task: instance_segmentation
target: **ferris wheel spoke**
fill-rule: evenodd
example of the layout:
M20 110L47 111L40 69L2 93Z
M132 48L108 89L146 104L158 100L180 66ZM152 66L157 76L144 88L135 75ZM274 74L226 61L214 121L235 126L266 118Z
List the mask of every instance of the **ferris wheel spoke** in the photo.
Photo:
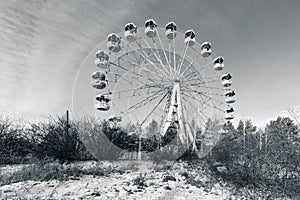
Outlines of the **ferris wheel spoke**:
M118 100L130 98L140 97L148 95L148 96L156 92L158 92L156 91L158 90L147 93L142 93L131 95L121 96L121 94L117 92L113 94L118 95L118 97L110 99L113 100Z
M161 71L148 57L147 54L145 54L144 50L136 40L137 45L141 48L139 49L146 55L142 55L142 54L138 52L138 50L132 47L131 46L129 43L124 40L121 41L123 41L127 44L132 51L134 51L144 59L142 60L147 60L157 71ZM155 74L159 76L157 77L163 78L164 74L156 73ZM147 69L148 71L152 71L148 69L142 65L142 62L139 66L145 69L145 70Z
M197 93L196 91L197 95L195 96L194 97L195 92L186 91L190 96L190 98L192 98L196 100L196 101L200 101L196 98L198 95L208 98L208 100L204 101L203 98L201 103L210 107L218 110L222 112L224 112L223 110L219 108L215 105L214 101L218 101L216 102L221 103L224 105L224 103L218 100L214 99L203 93ZM211 101L213 105L211 105L207 102Z
M214 99L211 97L207 95L211 95L211 93L207 94L209 93L205 93L194 90L195 91L186 91L188 92L195 93L199 95L202 95L212 100L213 101L215 101L223 104L224 106L225 104L223 102L217 99Z
M198 72L193 72L195 73L191 73L190 76L187 76L186 79L181 81L181 83L191 82L194 81L199 81L197 80L202 81L207 80L220 81L220 79L221 75L219 73L218 75L206 76L205 78L201 77L203 76L199 77L198 78L199 74Z
M211 97L206 94L201 94L205 96L206 96L206 97L211 99L213 104L214 104L214 107L220 111L224 112L222 111L224 110L219 109L216 105L215 102L221 103L219 104L221 105L225 105L225 103L217 99L215 99Z
M212 83L216 83L220 81L218 80L216 80L204 81L204 79L201 79L197 80L192 80L181 83L186 86L188 85L189 86L199 86L206 87L201 85L206 85Z
M207 69L212 66L212 62L210 62L204 65L200 66L199 67L196 63L195 68L196 66L198 70L202 72L203 72ZM191 74L186 75L188 76L183 75L187 72L187 70L183 72L180 76L183 78L185 78L189 76ZM194 73L193 71L192 73Z
M124 67L122 67L122 66L111 62L110 64L111 64L118 67L119 68L124 70L129 73L133 74L134 77L132 78L138 79L138 77L143 78L144 78L151 81L152 82L156 82L163 79L159 78L152 78L151 76L151 79L143 76L142 75L128 69ZM148 70L149 75L151 73L151 75L155 75L154 74L149 71ZM109 73L113 73L115 72L111 72ZM141 82L140 80L137 81ZM115 74L117 74L116 72Z
M182 55L180 60L178 69L176 73L176 77L178 80L180 72L182 67L182 65L185 59L186 54L188 47L188 46L189 45L185 44L184 50L182 54L183 56Z
M151 48L152 53L155 57L160 63L162 68L164 69L164 65L165 66L163 63L161 58L158 58L161 57L159 51L159 50L156 44L154 39L152 38L153 43L156 50L157 53L158 51L159 56L154 52L156 51L153 51L153 49L145 39L142 39L143 43L144 41L145 43L148 47L150 50ZM170 72L166 69L162 71L164 71L165 74L169 74ZM141 48L141 45L138 43L137 43L140 48ZM166 61L167 63L167 58Z
M208 115L203 112L201 112L200 113L199 108L195 107L194 104L191 103L187 98L183 97L183 98L187 103L188 101L188 103L193 109L193 113L197 113L199 115L206 117L206 120L210 118ZM203 123L205 123L205 119L204 121L201 117L198 119L202 120Z
M192 61L185 69L179 76L179 79L185 74L187 70L188 70L192 67L194 62L197 60L198 60L199 56L197 56L196 59L192 60Z
M150 52L148 56L147 54L144 50L140 43L139 44L136 40L136 43L139 47L142 52L143 52L144 56L143 56L145 60L146 60L154 67L157 72L159 72L168 77L168 72L162 70L152 62L149 58L151 55L151 54ZM142 39L147 45L149 49L156 58L161 64L163 67L164 65L160 59L158 57L150 46L147 42L146 40Z
M148 80L153 83L157 83L158 81L162 81L157 79L150 77L149 78L150 72L148 72L148 76L144 76L140 74L134 73L136 72L130 72L133 73L129 75L129 74L124 75L124 74L119 73L115 72L111 72L109 73L115 76L126 76L128 78L135 79L142 83L144 83L145 80L147 84L147 82ZM142 81L144 82L141 82Z
M118 58L126 62L132 66L138 66L141 64L138 62L131 61L125 58L125 56L122 56ZM133 54L134 56L134 53L130 54L126 54L128 55L132 55Z
M191 96L189 97L197 101L198 101L202 102L200 103L204 105L209 105L207 103L212 100L210 98L206 99L202 98L207 96L201 96L203 95L198 96L202 99L201 100L197 99L198 94L199 95L198 93L195 97L193 92L186 92L188 96L189 95Z
M218 100L214 98L214 99L210 96L212 95L210 91L210 89L214 88L214 89L217 87L208 86L207 84L208 82L205 77L207 76L203 75L202 75L203 71L201 74L203 78L204 80L205 85L203 86L199 85L199 83L194 86L199 86L196 89L198 90L192 90L193 94L195 94L195 93L201 96L199 97L204 101L202 97L204 96L210 99L212 103L214 108L218 110L221 110L215 105L215 101L220 102L222 102ZM203 88L208 89L208 94L203 92L197 91L200 89L198 88ZM211 105L206 103L207 102L203 102L206 104L209 106ZM191 88L194 85L189 84ZM221 89L223 92L223 88L218 88Z
M139 84L132 82L134 81L127 80L124 76L116 75L118 77L128 83L132 85L137 85ZM137 78L136 80L138 80ZM141 81L140 80L140 82L141 82Z
M140 69L144 67L141 66L141 64L130 61L127 59L123 57L120 57L120 60L124 60L126 62L131 64L131 67L130 65L129 69L125 68L124 66L118 65L120 68L128 72L133 74L134 76L146 78L146 77L141 75L141 71ZM139 67L139 72L140 73L136 73L135 71L135 67ZM158 78L159 77L155 78L153 76L152 80L154 78L155 80L155 81L160 79ZM147 71L149 76L150 72L147 68L146 73ZM134 54L133 52L129 55ZM132 72L130 69L133 69Z
M120 99L128 97L134 97L144 95L148 95L156 92L160 90L164 90L158 85L152 85L154 86L146 85L141 85L137 87L136 88L123 90L120 91L116 91L108 93L108 94L113 95L118 95L119 97L114 99ZM145 90L143 89L149 90L146 93L140 94L136 92L140 91ZM122 96L121 98L121 94L124 93L130 93L128 92L133 92L133 93L127 96ZM150 91L151 88L156 89L160 89L158 90L154 90Z
M189 78L191 79L181 81L182 84L190 84L188 83L192 84L205 83L213 83L218 82L220 81L218 77L218 80L217 78L215 79L211 78L207 81L204 81L208 79L205 78L205 79L201 77L197 78Z
M188 80L191 78L196 77L200 74L196 71L194 71L192 72L186 76L182 77L183 78L187 81Z
M149 113L143 121L142 120L141 127L144 123L152 114L158 107L163 101L166 97L168 94L167 92L154 107Z
M224 91L224 88L221 87L209 86L208 87L207 83L214 83L218 81L215 81L207 82L205 78L204 80L206 82L196 83L187 83L189 82L182 83L182 85L187 87L188 86L192 86L190 87L194 86L198 86L197 89L200 88L204 88L208 89L219 90ZM205 83L206 85L204 85Z
M204 125L210 117L207 113L203 112L203 110L196 110L197 108L190 103L189 103L193 110L194 110L193 113L195 113L199 116L198 117L197 119L201 121L203 124Z
M168 60L170 61L168 61L170 65L170 72L171 70L174 78L175 76L175 72L176 70L174 66L176 65L174 63L172 68L172 59L171 61L172 58L171 53L172 55L171 44L172 43L170 39L168 45L169 51L169 59ZM173 55L174 59L176 55L174 53ZM175 63L175 58L174 61Z
M194 62L198 60L201 56L200 57L201 53L197 51L196 54L197 55L196 58L193 59L191 63L190 61L189 67L188 65L183 72L179 75L179 78L183 77L185 73L189 70L190 70L190 68L193 64ZM195 67L199 68L199 70L205 69L209 67L212 63L214 61L211 61L206 64L201 66L198 66L197 62L195 65ZM194 47L190 47L191 49L195 51ZM179 71L180 73L180 70Z
M174 78L174 75L172 70L171 65L168 59L166 54L165 49L162 43L161 38L158 31L157 30L157 34L159 41L159 42L161 46L161 48L163 52L167 63L169 67L170 72L173 78ZM154 42L154 39L153 40Z
M142 63L142 57L140 56L137 57L137 56L134 51L133 53L131 50L132 54L129 54L128 50L127 53L127 55L131 55L131 58L133 54L133 56L135 60L138 64L139 65L143 64ZM128 49L131 48L132 49L131 45L130 47L128 43L127 45Z
M211 86L200 86L200 87L209 89L218 90L224 91L224 88Z
M158 91L153 94L152 95L145 98L132 105L125 110L120 112L122 113L120 114L129 114L127 113L132 112L138 109L159 98L163 94L164 90L159 90L161 91Z

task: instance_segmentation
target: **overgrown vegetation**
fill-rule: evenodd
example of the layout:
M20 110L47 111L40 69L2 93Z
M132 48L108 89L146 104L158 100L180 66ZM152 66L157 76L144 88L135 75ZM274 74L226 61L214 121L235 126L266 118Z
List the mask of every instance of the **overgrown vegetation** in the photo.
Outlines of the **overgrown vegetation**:
M61 162L68 162L78 160L90 160L95 158L88 152L79 137L79 127L81 124L74 121L67 122L65 118L61 117L52 118L46 123L31 124L23 127L13 122L12 120L2 117L0 120L0 165L7 164L32 163L37 160L43 160L46 158L51 158L55 160L59 160Z
M296 195L300 193L300 138L296 126L291 119L278 117L277 119L270 122L265 128L265 130L257 130L250 120L244 121L240 121L236 129L231 125L227 126L227 131L219 142L213 149L210 156L206 157L211 166L219 176L223 177L225 180L230 181L241 187L248 186L250 185L255 187L260 186L270 186L291 196Z
M49 160L61 163L84 160L92 160L96 158L102 160L116 160L122 151L122 145L128 145L128 139L136 140L130 150L135 151L138 147L137 136L127 134L132 127L112 130L107 122L98 122L90 118L85 118L67 121L64 117L51 118L48 122L27 125L22 126L5 117L0 117L0 165L23 163L37 163L26 170L5 180L11 182L27 180L67 179L71 177L77 177L85 173L89 174L100 175L105 172L95 168L88 173L76 168L69 169L60 164L50 164L44 160ZM239 187L270 187L292 196L300 193L300 138L299 127L289 118L278 117L267 125L264 130L255 127L250 120L240 121L236 128L231 124L227 124L221 138L208 155L201 162L205 161L210 166L216 177L220 177L235 184ZM173 130L162 139L157 136L158 129L156 121L152 121L146 130L147 136L155 133L152 139L142 139L142 150L151 151L164 142L174 139L175 135ZM169 145L157 158L157 153L149 156L156 161L161 161L165 154L167 159L176 150L176 146ZM181 156L183 160L195 159L196 154L190 150ZM196 138L201 138L204 134L200 129ZM198 149L202 145L199 139L197 143ZM111 144L110 140L114 142L119 148ZM48 173L41 173L44 169ZM89 149L94 155L89 154ZM2 184L6 181L2 178ZM28 174L25 176L21 173Z
M88 161L88 163L80 162L69 164L65 164L54 161L44 160L34 164L23 165L20 169L12 171L13 172L0 173L0 186L18 182L31 180L36 181L44 181L57 180L62 181L75 180L79 180L80 177L84 175L92 175L93 177L100 176L107 176L113 173L123 174L128 172L137 170L134 163L124 164L121 166L111 165L107 165L107 163L102 163L98 161Z

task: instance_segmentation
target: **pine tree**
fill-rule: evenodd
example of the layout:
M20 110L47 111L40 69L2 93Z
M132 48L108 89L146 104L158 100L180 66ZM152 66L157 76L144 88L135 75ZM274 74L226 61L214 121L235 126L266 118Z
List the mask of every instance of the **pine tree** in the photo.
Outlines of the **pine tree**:
M237 127L237 132L239 135L243 135L244 131L244 121L240 120Z

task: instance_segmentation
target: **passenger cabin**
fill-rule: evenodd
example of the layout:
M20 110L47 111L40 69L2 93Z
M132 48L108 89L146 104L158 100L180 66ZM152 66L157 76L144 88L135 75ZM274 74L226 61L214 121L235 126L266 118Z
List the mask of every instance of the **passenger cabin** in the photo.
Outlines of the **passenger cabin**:
M166 25L166 30L165 34L167 38L171 40L175 38L176 37L176 33L177 27L175 23L173 22L168 22Z
M233 114L229 114L231 113L225 115L225 120L230 120L234 119L234 118Z
M110 108L111 107L107 104L101 103L97 103L95 106L97 110L104 111L108 111Z
M231 97L235 96L235 91L233 90L228 90L230 91L226 91L225 94L226 97Z
M156 22L152 19L148 19L145 23L145 34L150 38L151 38L155 37L157 33L156 32L156 28L157 26Z
M137 27L133 24L135 23L127 23L125 26L125 30L124 35L125 39L130 42L135 42L137 38Z
M106 82L99 80L93 80L91 83L92 87L94 87L96 89L104 89L106 86L107 85Z
M97 109L101 111L108 111L110 108L111 107L107 104L111 101L108 95L100 94L99 93L96 97L96 100L99 102L95 105L96 109Z
M223 87L230 87L232 85L232 81L230 80L223 80L222 83Z
M196 41L195 36L195 32L192 30L187 30L185 33L185 44L189 46L193 46L194 45Z
M92 80L91 84L92 86L93 87L97 89L104 89L106 87L107 83L107 81L104 73L99 71L95 71L97 72L93 72L91 76L93 80Z
M235 97L234 99L235 93L233 90L228 90L230 91L225 92L225 98L226 96L225 102L229 104L237 102L236 101Z
M96 72L93 72L91 76L92 78L93 79L98 80L105 81L106 79L105 73L98 71L94 71Z
M226 109L226 113L233 113L234 111L233 107L230 107Z
M203 42L201 46L201 55L204 57L209 57L211 54L212 53L211 48L211 43L207 42Z
M236 101L237 100L233 97L226 97L225 102L229 104L235 103Z
M111 129L116 129L120 127L119 124L122 120L122 118L120 117L118 117L114 115L110 116L109 115L108 122L109 120L109 125Z
M232 79L232 75L229 73L225 73L227 74L223 74L221 78L223 80L231 80Z
M120 117L118 117L114 115L110 116L109 115L108 121L113 122L121 122L122 120L122 118Z
M112 52L116 53L120 51L121 49L121 45L120 47L121 40L120 36L116 35L118 34L112 33L108 35L107 42L107 48Z
M109 65L109 58L108 54L101 50L100 50L96 52L96 58L95 62L96 66L100 68L101 69L107 69Z
M214 66L213 67L216 71L220 71L223 70L224 66L224 58L222 56L218 56L220 57L215 58L214 62Z

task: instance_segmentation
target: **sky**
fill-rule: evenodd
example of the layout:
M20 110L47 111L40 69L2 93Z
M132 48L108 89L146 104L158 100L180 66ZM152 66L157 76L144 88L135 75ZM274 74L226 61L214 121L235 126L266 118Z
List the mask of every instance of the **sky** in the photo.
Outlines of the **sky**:
M134 0L130 1L120 0L91 0L87 1L81 0L27 0L23 0L0 1L0 113L30 120L38 120L50 115L61 114L71 109L72 99L72 88L76 73L83 60L96 44L104 40L110 32L120 32L126 23L131 21L141 27L148 18L154 18L159 24L163 25L170 21L174 21L181 30L194 29L199 38L212 42L214 52L225 57L227 69L233 74L234 87L237 94L236 113L236 119L251 119L255 124L260 125L284 113L288 108L300 106L300 67L298 63L300 42L299 38L300 34L300 1L296 0L283 1L277 0L185 0L167 0L163 1L155 0Z

